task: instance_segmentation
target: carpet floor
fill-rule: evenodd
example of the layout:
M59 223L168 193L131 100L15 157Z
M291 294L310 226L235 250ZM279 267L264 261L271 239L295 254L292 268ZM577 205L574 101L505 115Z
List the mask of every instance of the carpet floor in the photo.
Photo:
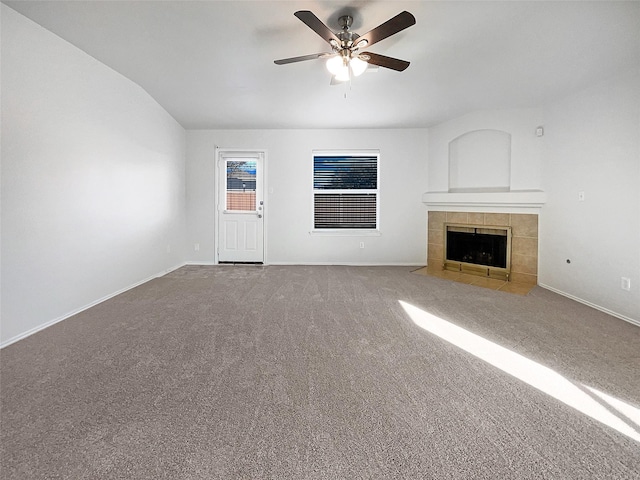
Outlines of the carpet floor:
M635 413L640 405L640 328L538 287L526 295L514 295L414 273L408 267L289 266L187 266L124 293L1 350L1 478L6 479L66 478L71 479L388 479L640 479L640 443L426 329L411 318L402 302L555 371L585 393L595 389L611 397L588 396L638 434L640 430Z

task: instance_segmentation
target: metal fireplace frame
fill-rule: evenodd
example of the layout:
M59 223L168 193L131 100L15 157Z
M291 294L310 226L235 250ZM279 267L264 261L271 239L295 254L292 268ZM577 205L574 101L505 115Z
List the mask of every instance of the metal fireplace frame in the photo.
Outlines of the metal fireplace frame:
M443 244L443 269L503 280L509 281L511 269L512 232L510 226L478 225L450 223L444 223L443 228L444 233ZM457 229L457 231L467 233L494 234L490 231L497 231L504 232L507 238L506 267L498 267L474 263L470 263L448 259L447 256L447 236L450 227Z

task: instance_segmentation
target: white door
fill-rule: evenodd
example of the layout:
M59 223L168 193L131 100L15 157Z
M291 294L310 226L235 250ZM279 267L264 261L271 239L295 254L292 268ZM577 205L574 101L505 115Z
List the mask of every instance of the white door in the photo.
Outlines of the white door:
M245 152L219 151L218 160L218 196L217 200L218 216L217 241L219 262L237 262L264 263L264 217L263 186L264 154L260 152Z

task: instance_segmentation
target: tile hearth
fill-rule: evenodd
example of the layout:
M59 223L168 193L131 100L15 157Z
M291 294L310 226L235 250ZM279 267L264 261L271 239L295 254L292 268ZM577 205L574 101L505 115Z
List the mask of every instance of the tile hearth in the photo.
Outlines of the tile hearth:
M510 293L521 295L527 295L535 286L535 284L518 282L507 282L507 281L458 272L443 269L439 267L423 267L412 272L416 274L437 277L457 282L500 291Z

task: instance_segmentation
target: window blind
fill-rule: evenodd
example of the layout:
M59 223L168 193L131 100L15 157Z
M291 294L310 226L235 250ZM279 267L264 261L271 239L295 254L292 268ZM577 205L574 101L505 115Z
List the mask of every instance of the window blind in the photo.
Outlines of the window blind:
M378 155L361 155L357 156L339 155L316 155L314 159L314 229L377 229L378 179Z
M314 205L314 228L357 228L376 229L377 196L375 193L369 194L343 194L316 194Z
M314 189L318 190L333 189L349 190L350 189L377 189L377 156L369 156L365 157L361 156L316 156L314 159Z

